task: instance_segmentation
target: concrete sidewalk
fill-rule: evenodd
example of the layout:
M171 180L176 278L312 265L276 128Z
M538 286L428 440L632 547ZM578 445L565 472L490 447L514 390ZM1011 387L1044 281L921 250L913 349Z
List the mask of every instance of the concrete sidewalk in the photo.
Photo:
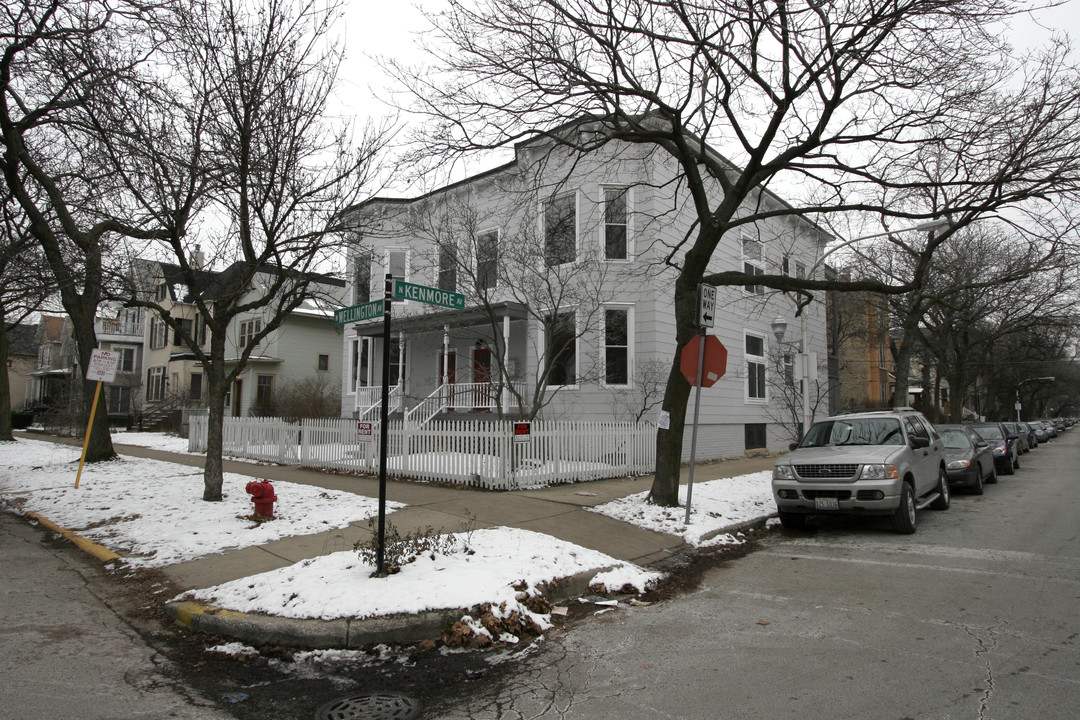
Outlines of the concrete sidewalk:
M457 533L467 528L512 527L540 532L642 566L657 565L688 546L678 537L653 532L585 509L650 489L653 476L633 478L619 478L521 491L491 491L418 482L387 480L387 500L403 503L407 506L388 515L388 521L402 533L429 528ZM176 618L190 627L255 642L276 642L323 647L359 646L376 642L415 641L436 635L443 616L367 621L289 621L225 612L188 603L169 608ZM258 546L237 549L162 568L181 591L202 588L288 566L304 560L347 549L372 537L366 522L313 535L289 537ZM224 472L308 485L378 498L379 479L329 473L303 468L224 460ZM699 465L695 468L695 483L771 469L774 459L763 456ZM205 458L116 443L114 447L121 454L201 467ZM563 592L584 592L584 586L571 582L563 586ZM278 490L278 505L289 502L288 495ZM763 524L767 515L744 525ZM29 433L35 439L59 440ZM735 531L743 526L723 529L717 533Z

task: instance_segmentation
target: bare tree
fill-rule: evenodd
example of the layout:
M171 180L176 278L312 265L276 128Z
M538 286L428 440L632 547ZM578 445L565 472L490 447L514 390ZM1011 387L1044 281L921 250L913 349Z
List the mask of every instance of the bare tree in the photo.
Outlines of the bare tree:
M389 64L418 100L414 107L430 115L423 140L440 161L537 135L584 153L611 142L639 143L667 156L677 168L681 192L696 211L697 224L668 251L665 262L678 272L674 290L677 343L681 347L696 331L696 285L744 285L752 280L742 272L706 273L707 265L724 235L769 217L796 215L840 228L844 223L892 225L948 216L951 228L931 235L919 251L894 239L918 261L913 274L901 282L823 280L757 274L751 282L805 295L831 289L906 292L922 282L937 246L955 230L995 210L1074 192L1079 179L1080 88L1064 47L1055 47L1024 65L1011 56L990 25L1028 8L1005 0L943 3L937 0L911 0L882 4L838 0L824 3L757 3L693 0L620 0L600 5L583 0L504 0L476 4L450 0L448 10L434 20L438 34L430 47L438 65L430 72ZM676 505L685 413L690 387L672 361L664 403L672 424L657 435L657 470L650 500L663 505ZM552 132L576 117L588 119L589 133ZM775 189L791 203L777 208L759 202L765 189Z
M204 347L189 318L174 317L171 303L159 301L143 278L129 278L125 302L152 310L188 347L202 366L208 387L209 417L203 500L222 500L222 431L225 401L232 375L243 370L261 341L278 329L291 312L310 299L336 304L332 298L320 298L325 277L320 271L338 258L346 235L338 210L356 202L374 175L373 157L389 136L385 130L370 130L354 145L347 125L334 125L325 115L340 59L340 48L328 37L340 6L275 0L255 6L241 1L195 5L178 16L176 35L167 47L169 61L161 95L126 96L121 112L138 130L128 138L141 152L126 152L126 146L117 142L112 153L118 173L134 188L143 181L145 204L155 205L155 198L186 197L188 211L202 210L194 233L175 232L157 239L178 272L169 281L182 283L186 297L207 329L209 347ZM227 332L237 318L259 314L261 321L245 342L231 349ZM158 128L168 128L174 144L149 146ZM191 260L205 248L208 268L217 265L216 273Z
M132 2L105 3L92 0L23 0L6 5L0 30L0 135L4 144L0 167L7 190L24 217L27 230L39 243L56 280L62 305L70 318L78 350L78 369L84 370L97 343L93 324L104 287L103 269L117 240L124 237L150 239L164 233L160 216L147 216L130 202L125 189L110 172L104 148L98 140L101 127L94 113L98 98L114 93L116 88L140 83L139 68L161 39L154 31L155 6ZM92 462L114 458L106 413L97 413L85 459ZM80 380L81 406L88 413L94 394L94 383Z
M47 265L35 238L26 229L25 216L18 207L13 205L9 196L0 206L0 368L8 368L9 348L9 332L20 325L41 308L56 290L55 285L51 283ZM11 400L8 371L0 371L0 441L13 441L11 414L7 412Z

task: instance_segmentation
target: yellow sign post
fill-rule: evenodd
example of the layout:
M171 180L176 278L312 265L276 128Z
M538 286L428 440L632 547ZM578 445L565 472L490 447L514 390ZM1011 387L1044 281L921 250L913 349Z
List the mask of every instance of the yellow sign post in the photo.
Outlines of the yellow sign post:
M99 402L102 384L114 381L119 361L119 354L108 350L93 349L86 375L86 380L97 380L94 397L90 412L77 474L74 487L78 488L88 448L97 407Z

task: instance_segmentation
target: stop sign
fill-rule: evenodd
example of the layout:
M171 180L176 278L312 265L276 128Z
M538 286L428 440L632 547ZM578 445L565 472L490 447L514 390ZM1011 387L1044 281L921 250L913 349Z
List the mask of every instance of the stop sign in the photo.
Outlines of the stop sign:
M715 336L698 334L694 336L681 350L680 365L680 371L692 386L696 386L698 371L698 360L702 339L705 343L701 387L710 387L726 373L727 350Z

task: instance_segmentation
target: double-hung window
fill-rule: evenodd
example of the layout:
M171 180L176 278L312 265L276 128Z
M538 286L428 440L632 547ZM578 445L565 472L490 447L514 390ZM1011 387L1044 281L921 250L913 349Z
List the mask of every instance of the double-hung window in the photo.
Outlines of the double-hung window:
M629 221L628 192L627 188L605 188L603 192L604 210L603 238L604 248L604 256L606 260L627 260L629 256Z
M453 292L457 292L457 248L452 240L448 240L438 248L438 264L437 287L442 290Z
M572 194L552 199L544 206L544 250L546 266L550 267L574 262L576 258L577 219L576 204L576 196Z
M399 280L408 280L409 263L408 250L400 248L390 248L386 250L385 263L386 272Z
M577 381L577 339L576 314L572 311L551 313L544 320L546 378L549 386L566 386L575 385Z
M164 399L165 391L165 374L166 368L163 366L149 368L147 372L146 401L151 402L159 402Z
M371 292L371 252L361 252L354 257L353 278L353 296L355 304L361 304L369 301Z
M631 314L629 308L608 307L604 309L603 345L604 359L604 384L608 386L626 386L630 384L630 362Z
M478 291L496 288L498 279L498 243L499 235L497 230L493 230L479 233L476 238L476 283Z
M765 345L764 337L747 334L745 338L745 353L747 384L747 399L754 401L763 401L767 399L766 392L766 368Z
M239 327L239 338L238 347L242 349L253 343L254 336L261 331L261 318L257 318L240 322Z
M764 252L763 245L760 241L747 238L742 238L743 269L744 273L751 276L764 274ZM744 290L748 293L760 295L764 293L764 287L760 285L745 285Z

